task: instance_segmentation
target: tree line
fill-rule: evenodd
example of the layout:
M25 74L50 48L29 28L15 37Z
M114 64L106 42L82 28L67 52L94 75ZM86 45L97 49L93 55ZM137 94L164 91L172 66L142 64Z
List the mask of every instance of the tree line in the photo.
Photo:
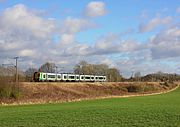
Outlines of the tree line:
M119 70L115 68L110 68L108 65L104 64L92 64L88 63L85 61L80 61L79 63L74 66L73 71L72 73L76 74L93 75L100 75L107 76L108 81L112 82L116 81L117 82L122 81L122 76L120 74ZM32 80L33 76L32 74L37 71L41 72L50 73L55 73L57 72L57 68L55 64L54 63L50 63L48 62L46 63L42 65L41 65L39 69L31 68L27 69L25 73L26 75L26 79L28 80Z
M85 61L80 61L79 63L75 65L72 71L72 73L76 74L93 75L102 75L107 76L107 80L110 82L116 82L125 81L132 82L136 81L141 82L141 81L156 82L161 82L167 81L171 82L176 81L180 81L180 75L176 74L171 74L160 72L160 71L156 73L150 74L144 75L146 76L141 76L141 73L138 71L132 74L130 78L125 78L121 75L119 70L116 68L112 68L105 64L91 64ZM33 81L33 76L34 72L57 73L55 72L58 72L57 65L56 67L55 63L47 62L43 64L37 69L38 68L29 68L24 72L19 73L19 81ZM14 73L14 69L12 68L4 68L0 66L0 76L4 75L5 76L11 77L12 80L16 79L15 78ZM11 71L12 73L9 72Z

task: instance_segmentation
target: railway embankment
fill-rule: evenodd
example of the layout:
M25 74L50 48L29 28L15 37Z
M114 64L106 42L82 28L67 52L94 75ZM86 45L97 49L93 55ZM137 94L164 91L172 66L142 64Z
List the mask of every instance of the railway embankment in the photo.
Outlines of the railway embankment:
M19 94L18 98L1 98L0 100L0 104L3 105L8 105L29 104L37 104L52 103L56 103L67 102L84 100L91 99L105 98L116 97L120 97L139 96L148 95L162 93L172 90L178 86L178 83L156 82L100 82L90 83L84 82L86 83L80 82L81 83L71 82L67 83L61 82L58 83L54 82L38 82L40 83L32 82L23 82L19 83L19 88L18 90Z

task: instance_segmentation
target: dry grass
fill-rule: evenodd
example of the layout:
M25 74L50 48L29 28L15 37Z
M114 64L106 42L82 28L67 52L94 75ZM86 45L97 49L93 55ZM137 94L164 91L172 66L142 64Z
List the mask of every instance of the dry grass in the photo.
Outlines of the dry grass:
M14 83L12 79L13 77L2 76L1 74L0 79L0 102L3 102L3 100L7 100L9 101L18 99L19 95L20 95L18 86L15 82Z
M97 83L99 82L93 83L81 83L83 82L77 83L65 83L61 82L59 83L51 82L53 83L45 82L36 83L34 82L24 82L20 84L21 91L21 95L18 100L18 103L39 103L60 102L64 102L69 101L80 100L98 98L114 96L134 95L141 94L146 94L158 92L162 92L162 91L170 89L174 87L175 86L171 84L169 87L165 86L161 83L154 82L150 83L144 82L111 82ZM1 102L6 103L17 103L17 101L13 99L12 98L10 102L8 98L8 100L1 100Z

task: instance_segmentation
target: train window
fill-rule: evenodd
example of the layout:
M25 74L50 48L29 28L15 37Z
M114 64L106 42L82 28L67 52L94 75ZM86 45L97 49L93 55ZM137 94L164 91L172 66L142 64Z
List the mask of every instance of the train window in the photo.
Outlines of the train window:
M69 76L70 79L74 79L76 77L74 76Z
M90 77L88 76L86 77L84 78L86 79L90 79Z
M94 79L94 77L91 77L91 79Z
M76 79L79 79L79 76L76 76Z
M95 78L98 79L98 77Z
M55 78L55 75L48 75L48 78Z
M84 79L84 76L82 76L81 79Z
M67 79L67 76L64 76L64 79Z
M44 73L43 78L46 78L46 75Z
M58 78L61 78L61 75L58 75Z

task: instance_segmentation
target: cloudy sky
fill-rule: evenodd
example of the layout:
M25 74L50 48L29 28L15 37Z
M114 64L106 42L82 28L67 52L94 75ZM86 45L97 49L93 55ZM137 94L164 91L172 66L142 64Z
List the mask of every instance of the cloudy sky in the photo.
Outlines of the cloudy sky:
M154 1L134 0L103 0L99 1L81 0L28 0L0 0L0 64L9 63L14 63L13 56L19 56L19 67L24 70L30 67L38 68L42 64L48 61L50 62L54 62L59 66L72 70L73 66L82 60L86 60L87 62L97 64L101 63L108 64L109 66L118 68L124 76L130 76L132 71L139 71L143 74L152 73L159 71L171 73L176 73L180 74L180 0L158 0Z

